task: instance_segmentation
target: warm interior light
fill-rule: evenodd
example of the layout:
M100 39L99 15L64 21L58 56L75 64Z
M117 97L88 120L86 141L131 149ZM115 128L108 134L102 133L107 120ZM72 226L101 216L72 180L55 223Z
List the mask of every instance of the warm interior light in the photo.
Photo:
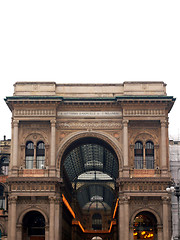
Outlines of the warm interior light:
M93 232L99 233L97 232L102 233L110 233L113 225L116 225L116 221L114 220L112 220L110 226L109 230L85 230L80 222L81 221L76 221L75 218L75 214L70 205L66 199L64 195L65 194L62 194L62 198L63 202L72 215L74 219L72 222L73 225L79 225L79 226L84 233L95 233ZM117 210L118 204L118 200L117 198L116 205L114 211L113 217L114 219Z
M115 217L118 205L119 199L120 198L117 198L115 207L113 215L113 220Z
M62 196L62 198L63 202L70 212L72 214L73 218L75 218L75 214L68 202L65 197L63 193Z

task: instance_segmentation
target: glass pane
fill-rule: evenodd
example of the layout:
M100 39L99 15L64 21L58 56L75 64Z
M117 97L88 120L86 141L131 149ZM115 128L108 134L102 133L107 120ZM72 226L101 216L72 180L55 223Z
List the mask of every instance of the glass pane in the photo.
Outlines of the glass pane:
M25 165L26 169L33 169L33 163L34 157L32 156L26 156L26 167Z
M143 169L143 157L141 156L135 156L135 169Z
M149 142L146 143L146 160L145 158L146 162L146 168L149 169L154 169L154 145L153 143L149 141Z
M35 166L39 169L43 169L44 167L45 157L43 156L37 156L36 162L37 160L36 165L38 166Z

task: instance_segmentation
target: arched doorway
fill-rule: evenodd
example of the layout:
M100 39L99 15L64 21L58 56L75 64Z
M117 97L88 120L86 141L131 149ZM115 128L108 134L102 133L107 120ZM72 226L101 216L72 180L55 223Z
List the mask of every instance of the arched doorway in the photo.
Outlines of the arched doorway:
M134 231L133 236L134 234L134 239L138 240L145 239L153 240L157 240L157 220L155 216L150 212L146 211L141 211L143 212L138 213L135 218L134 221L133 228L134 226Z
M40 212L36 211L30 211L24 216L22 226L23 226L22 237L23 240L45 240L45 219L43 215Z
M87 239L85 235L94 231L104 231L107 235L110 234L109 228L110 229L113 212L116 204L118 189L116 189L116 180L119 175L119 162L116 154L112 147L108 143L101 139L93 137L85 137L75 141L68 146L63 155L61 163L61 174L65 186L64 190L64 194L75 212L77 221L77 218L85 231L81 232L76 229L74 232L76 233L76 237L71 239ZM69 234L65 232L65 228L62 234ZM69 231L72 230L69 226ZM67 227L67 223L65 223Z

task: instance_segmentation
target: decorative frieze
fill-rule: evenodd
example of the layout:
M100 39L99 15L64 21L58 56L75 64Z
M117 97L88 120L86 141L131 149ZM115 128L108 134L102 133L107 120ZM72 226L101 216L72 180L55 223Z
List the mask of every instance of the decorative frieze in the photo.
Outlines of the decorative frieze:
M123 191L140 192L147 192L151 191L156 192L161 192L165 191L167 185L163 183L162 184L160 183L144 182L137 183L134 178L134 183L125 184L121 187Z
M55 186L50 184L51 185L47 184L36 184L38 183L34 184L33 183L31 184L13 184L11 187L11 191L14 192L20 192L18 191L23 192L44 192L55 191Z
M122 129L122 123L120 122L114 122L116 121L112 122L108 121L102 122L96 122L98 121L94 122L95 121L91 122L60 122L57 124L57 128L62 129Z
M123 112L123 116L165 116L165 110L163 109L124 109Z
M23 110L19 109L16 109L14 112L14 116L32 116L30 117L35 116L56 116L56 111L53 109L21 109Z

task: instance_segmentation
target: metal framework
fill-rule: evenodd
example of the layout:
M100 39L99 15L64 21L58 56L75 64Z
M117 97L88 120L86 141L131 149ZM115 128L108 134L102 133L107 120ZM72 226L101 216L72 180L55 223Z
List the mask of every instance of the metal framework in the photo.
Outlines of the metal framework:
M69 179L76 193L79 204L82 209L86 210L95 209L99 209L110 210L113 205L115 197L115 181L118 176L118 161L116 156L112 149L101 141L92 138L88 138L81 142L75 143L71 146L70 150L66 156L64 162L64 168Z

